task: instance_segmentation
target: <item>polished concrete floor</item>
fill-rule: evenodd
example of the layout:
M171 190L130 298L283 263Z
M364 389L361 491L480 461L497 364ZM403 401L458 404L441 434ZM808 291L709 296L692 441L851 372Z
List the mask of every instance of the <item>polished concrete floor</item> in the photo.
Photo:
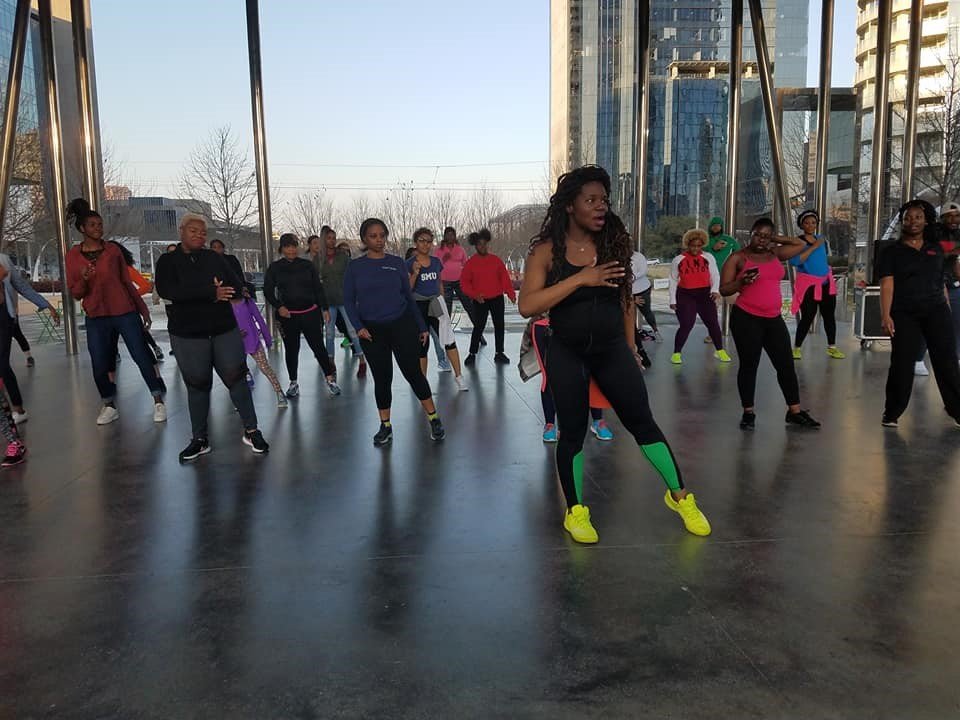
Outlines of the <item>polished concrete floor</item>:
M434 445L410 393L397 380L394 446L376 451L372 381L356 381L341 350L344 394L331 400L304 353L301 398L279 412L262 377L254 390L271 454L255 458L240 442L240 426L222 387L215 389L211 454L183 468L176 456L190 435L183 390L173 360L165 362L170 418L165 427L152 424L147 394L129 359L121 365L120 422L103 428L94 424L98 403L86 355L67 361L60 346L40 347L37 368L28 371L14 352L31 416L24 429L31 451L28 464L0 473L0 719L56 718L951 718L960 716L960 532L952 519L960 510L960 434L943 413L932 378L918 380L914 402L897 431L879 427L887 351L860 352L848 341L849 359L828 362L818 337L799 366L805 404L825 425L820 433L788 430L770 365L762 365L757 432L743 435L737 428L736 366L717 366L697 330L680 368L668 365L669 344L651 346L656 364L646 376L655 410L715 531L709 539L693 538L663 505L661 485L614 419L614 443L587 442L587 497L602 541L595 547L574 546L564 534L551 450L540 443L541 419L536 382L522 384L514 366L495 367L487 350L470 376L471 392L455 394L452 377L429 371L449 437ZM515 360L520 335L508 335L508 350Z

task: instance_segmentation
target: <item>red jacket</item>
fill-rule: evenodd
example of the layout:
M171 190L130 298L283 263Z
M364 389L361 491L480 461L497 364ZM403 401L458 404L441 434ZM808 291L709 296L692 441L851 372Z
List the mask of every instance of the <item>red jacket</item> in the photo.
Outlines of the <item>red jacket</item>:
M505 293L515 302L516 296L511 279L503 261L496 255L488 253L486 255L474 254L464 265L460 280L462 289L467 296L475 300L482 297L485 301Z
M91 317L118 316L135 311L144 316L150 316L146 306L134 287L128 272L128 268L118 247L113 242L105 242L103 251L95 263L95 272L88 280L84 281L81 274L83 267L92 264L82 255L79 244L72 247L68 252L66 258L66 272L69 291L75 300L82 300L83 311Z

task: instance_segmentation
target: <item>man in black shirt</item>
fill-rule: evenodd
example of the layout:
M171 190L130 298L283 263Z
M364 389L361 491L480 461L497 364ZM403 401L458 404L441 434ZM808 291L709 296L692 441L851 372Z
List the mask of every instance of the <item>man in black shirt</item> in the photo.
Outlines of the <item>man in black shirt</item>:
M207 427L213 373L214 369L227 387L245 428L243 440L257 454L267 453L269 447L257 427L257 418L250 389L246 382L246 356L242 340L230 303L230 299L242 292L243 282L218 253L204 248L206 241L206 221L198 215L186 214L180 222L181 242L177 249L160 257L156 269L156 285L159 295L172 302L167 309L170 338L187 391L193 438L190 443L180 454L180 461L185 462L210 452Z

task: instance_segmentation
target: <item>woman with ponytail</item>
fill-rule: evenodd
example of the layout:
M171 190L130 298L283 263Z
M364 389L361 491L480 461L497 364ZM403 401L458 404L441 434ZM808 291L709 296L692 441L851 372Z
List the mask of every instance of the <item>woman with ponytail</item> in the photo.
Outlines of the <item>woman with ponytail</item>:
M610 177L601 166L584 166L561 176L540 230L532 242L519 299L519 311L526 318L550 311L551 337L546 359L549 386L555 401L561 429L556 454L560 482L566 502L564 527L578 543L594 543L599 540L582 497L582 448L587 429L589 406L589 377L594 380L667 488L663 501L672 510L679 513L688 532L703 536L710 534L710 524L698 508L694 496L685 489L673 453L652 416L635 343L635 308L632 292L631 258L634 245L620 218L609 207Z
M95 380L103 402L97 421L98 426L110 423L120 417L116 402L116 386L109 376L115 353L112 337L115 333L122 337L153 397L155 422L165 422L166 410L163 400L163 384L154 369L154 359L145 341L143 331L151 323L150 312L131 282L124 256L117 244L103 241L103 218L82 198L77 198L67 206L67 216L82 235L82 241L69 250L66 257L67 286L74 299L81 301L86 317L87 342Z

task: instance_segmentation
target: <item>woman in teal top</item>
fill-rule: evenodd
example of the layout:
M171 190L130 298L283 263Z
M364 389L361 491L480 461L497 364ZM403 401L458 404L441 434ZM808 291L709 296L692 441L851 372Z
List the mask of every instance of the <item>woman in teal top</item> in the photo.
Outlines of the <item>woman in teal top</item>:
M815 210L804 210L798 217L797 224L803 232L801 236L807 247L803 252L791 259L790 264L796 269L792 308L794 314L799 313L793 351L794 360L801 360L801 347L819 311L828 342L827 354L834 359L842 359L846 356L836 347L836 314L837 289L828 260L828 249L826 238L817 232L820 218Z

